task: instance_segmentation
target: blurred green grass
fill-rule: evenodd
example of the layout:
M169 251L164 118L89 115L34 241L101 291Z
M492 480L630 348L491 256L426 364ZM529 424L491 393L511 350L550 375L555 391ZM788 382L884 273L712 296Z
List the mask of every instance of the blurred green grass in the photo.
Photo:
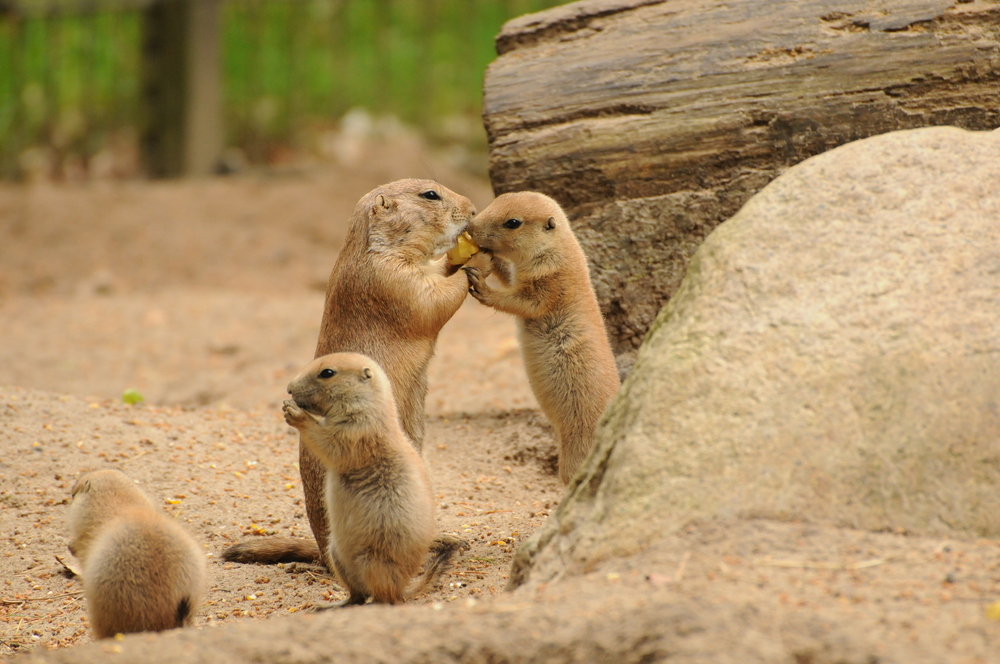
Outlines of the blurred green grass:
M503 23L510 18L561 4L560 0L226 0L222 17L223 108L227 145L241 148L253 160L264 159L270 145L300 146L310 132L331 125L349 109L360 106L376 114L390 113L434 138L447 132L448 119L458 116L479 120L483 72L495 55L493 39ZM84 160L106 145L115 131L140 128L141 53L139 13L94 0L92 12L69 14L0 15L0 178L17 176L20 156L30 147L44 147L61 157L72 155ZM467 140L485 142L484 134Z

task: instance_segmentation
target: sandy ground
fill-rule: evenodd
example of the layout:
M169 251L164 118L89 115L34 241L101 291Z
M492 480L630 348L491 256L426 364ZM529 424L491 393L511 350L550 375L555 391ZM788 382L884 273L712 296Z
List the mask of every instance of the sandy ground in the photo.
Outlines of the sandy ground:
M0 656L91 642L80 583L63 575L57 556L67 561L65 515L69 488L81 471L119 467L196 536L210 560L210 590L194 629L294 613L344 596L320 567L306 565L250 566L221 563L220 551L243 538L274 534L308 536L297 466L297 438L280 417L285 384L312 355L322 311L322 289L344 233L344 224L358 198L379 183L406 176L434 177L483 207L491 198L487 183L446 169L425 153L376 148L350 168L315 167L295 172L192 182L0 187L0 619ZM708 631L713 649L750 634L789 661L869 661L917 661L906 653L925 653L931 661L995 661L1000 625L986 609L1000 597L1000 543L984 540L954 541L762 521L696 523L648 556L593 569L579 584L534 591L546 606L581 588L580 611L593 611L605 594L619 612L657 600L721 622ZM512 320L469 300L443 331L430 372L426 461L435 485L440 528L473 541L437 591L416 600L460 611L502 593L514 548L544 521L563 494L554 474L554 444L523 373ZM125 388L139 389L147 401L129 406L120 400Z
M434 177L483 206L492 198L487 183L435 164L428 154L410 154L410 163L374 149L371 161L352 168L319 167L284 175L253 175L200 182L99 184L81 187L0 187L0 450L0 531L3 535L0 654L89 641L79 584L60 575L56 555L67 559L65 521L67 491L81 471L110 466L124 470L157 502L186 524L203 544L211 562L232 541L269 534L309 536L297 466L297 434L283 423L280 410L287 382L313 355L323 303L323 288L356 200L377 184L404 176ZM553 472L555 448L523 373L513 320L469 300L442 333L430 377L426 461L437 492L439 526L473 541L440 590L417 601L434 602L501 591L515 544L536 528L562 494ZM269 568L218 563L211 565L211 588L199 625L291 612L343 596L320 567ZM130 407L119 398L128 387L138 390L147 401Z

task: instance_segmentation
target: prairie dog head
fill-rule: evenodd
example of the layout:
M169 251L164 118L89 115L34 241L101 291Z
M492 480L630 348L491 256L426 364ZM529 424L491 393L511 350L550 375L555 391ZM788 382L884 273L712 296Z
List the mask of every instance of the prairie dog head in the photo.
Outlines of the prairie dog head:
M86 473L79 478L72 489L68 516L70 535L69 549L77 558L84 559L94 536L105 522L117 516L126 508L135 507L155 509L150 500L125 474L117 470L106 469Z
M372 358L356 353L334 353L317 358L304 368L289 384L287 389L297 406L318 421L343 426L356 425L360 427L372 426L373 421L387 415L396 420L395 404L388 379L381 367Z
M465 229L476 213L475 207L469 199L432 180L402 179L380 186L367 194L357 203L348 237L348 244L376 251L402 255L414 261L429 260L439 257L454 246L457 238Z
M566 216L556 201L546 195L536 192L516 192L502 194L474 218L468 229L475 243L483 250L510 261L516 266L522 267L541 266L557 257L566 235L573 236Z

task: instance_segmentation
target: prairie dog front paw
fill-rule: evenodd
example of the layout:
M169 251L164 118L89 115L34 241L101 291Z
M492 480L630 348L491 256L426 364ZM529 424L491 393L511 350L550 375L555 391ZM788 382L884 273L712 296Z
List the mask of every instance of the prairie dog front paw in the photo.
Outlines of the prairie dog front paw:
M311 419L310 415L298 407L293 400L284 400L282 409L286 423L297 429L301 429L308 425Z
M482 250L471 257L463 266L463 268L473 268L479 271L484 279L490 275L493 268L492 253L487 250Z
M489 297L492 293L492 289L486 284L486 276L478 268L465 266L463 269L466 273L469 285L469 293L481 303L488 304Z

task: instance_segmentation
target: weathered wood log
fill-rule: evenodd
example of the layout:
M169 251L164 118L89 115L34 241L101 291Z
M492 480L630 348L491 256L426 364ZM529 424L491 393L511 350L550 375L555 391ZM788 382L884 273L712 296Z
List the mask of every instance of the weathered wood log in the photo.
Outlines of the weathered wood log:
M656 314L678 287L695 248L713 228L736 212L748 198L792 164L846 142L898 129L946 124L980 131L1000 127L1000 4L930 0L799 0L783 2L752 0L587 0L509 21L495 40L499 56L486 71L483 115L490 143L490 174L496 193L532 188L550 194L564 205L591 261L592 273L616 352L626 367Z

